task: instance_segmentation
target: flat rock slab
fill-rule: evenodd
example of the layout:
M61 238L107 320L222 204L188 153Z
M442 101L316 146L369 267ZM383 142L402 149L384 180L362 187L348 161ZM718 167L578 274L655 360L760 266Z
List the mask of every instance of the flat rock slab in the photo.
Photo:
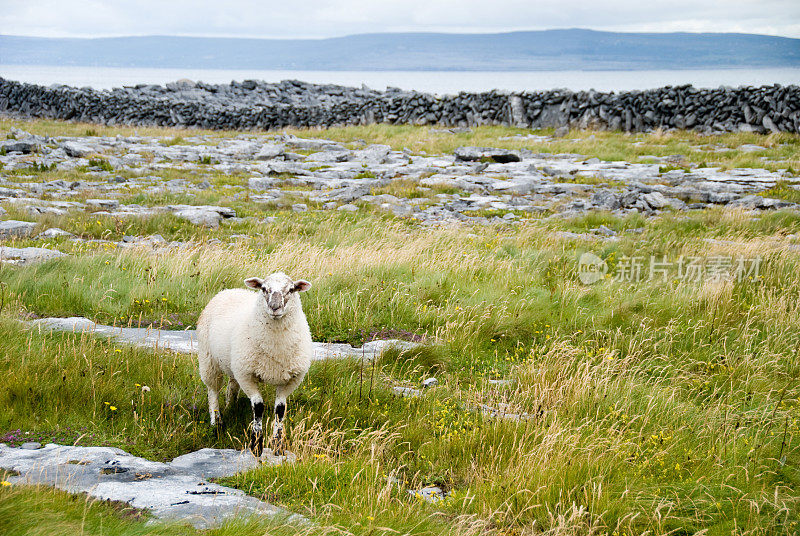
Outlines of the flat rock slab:
M122 342L144 347L171 350L176 352L189 354L196 353L196 330L173 331L148 328L133 328L117 327L99 324L82 317L70 317L68 318L46 318L34 320L30 323L41 328L61 331L84 332L109 337ZM418 346L414 343L393 339L377 340L366 343L360 348L355 348L347 344L314 342L314 361L352 357L370 360L378 357L385 349L392 348L405 350Z
M13 471L19 475L5 477L10 483L47 484L71 493L85 493L99 499L125 502L135 508L149 510L158 518L185 521L200 529L219 525L227 518L244 515L290 515L285 511L247 495L243 491L208 482L208 478L217 478L231 476L258 466L260 462L248 451L207 448L178 457L168 463L155 462L134 456L118 448L69 446L50 444L38 449L15 448L0 443L0 468ZM275 456L267 449L261 462L275 465L294 461L294 455Z
M35 223L13 220L6 220L4 221L0 221L0 239L17 238L24 238L31 235L36 225Z
M0 262L5 262L18 265L28 265L46 261L55 258L67 256L62 252L48 248L36 247L32 247L18 248L6 246L0 246Z

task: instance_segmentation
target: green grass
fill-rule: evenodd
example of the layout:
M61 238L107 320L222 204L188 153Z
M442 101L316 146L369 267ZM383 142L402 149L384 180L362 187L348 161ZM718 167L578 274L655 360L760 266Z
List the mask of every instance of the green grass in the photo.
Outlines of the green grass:
M96 167L103 171L107 171L110 172L114 170L113 166L109 163L107 159L101 158L93 158L89 160L87 164L88 168L92 168Z
M797 188L800 182L794 181L779 181L776 185L760 193L764 197L782 199L796 203L800 203L800 189Z
M285 524L278 520L243 519L230 521L217 528L201 531L182 523L155 522L146 512L134 509L124 504L96 500L83 495L70 494L45 487L14 485L0 488L0 523L4 536L32 536L45 534L49 536L72 536L77 534L91 536L179 536L201 534L208 536L238 536L244 534L295 534L299 531L296 526Z
M565 137L543 142L520 139L500 139L519 134L552 134L552 129L534 130L498 126L474 127L471 131L457 134L434 132L434 127L376 124L378 125L352 126L322 130L306 129L286 129L290 133L305 137L323 137L345 142L367 139L372 143L388 144L397 150L407 149L419 153L434 154L452 152L455 148L465 145L487 146L514 149L528 149L534 152L551 153L576 153L605 160L624 160L636 162L639 157L650 155L659 157L680 155L685 164L708 164L727 169L741 167L755 167L773 170L785 169L800 170L800 136L793 134L762 135L749 133L731 133L714 136L706 136L690 131L630 133L584 130L573 130ZM742 144L757 144L767 147L768 160L762 159L764 152L748 153L736 150ZM732 150L723 152L714 151L718 146Z
M418 198L428 198L433 200L436 194L453 194L457 193L462 194L465 192L453 187L445 187L441 186L425 187L427 189L421 189L418 181L410 179L399 179L393 181L386 185L372 188L371 195L389 194L401 198L413 199Z
M722 211L636 221L594 216L560 223L532 222L517 230L458 228L433 232L375 216L299 214L272 228L271 235L231 247L205 246L194 251L152 255L126 251L86 253L23 269L1 269L12 304L38 314L80 314L99 319L174 318L190 324L209 297L220 288L238 286L245 276L281 268L315 283L303 301L316 340L361 342L369 333L389 327L429 341L424 352L388 356L371 366L348 361L316 364L290 402L289 446L301 458L294 467L258 469L229 482L331 526L366 534L380 521L397 531L421 534L516 530L534 527L664 534L677 529L726 534L734 525L755 533L774 534L796 522L800 451L798 422L800 314L797 309L799 258L767 249L763 243L800 227L797 213L775 213L757 221ZM0 327L4 345L2 406L10 410L0 426L42 434L87 426L94 443L111 444L158 460L204 446L239 446L249 415L244 403L226 413L231 435L215 441L206 425L204 393L190 357L152 354L77 335L38 335L7 319ZM619 229L642 225L645 231L593 249L614 266L623 255L708 255L703 236L749 242L745 250L764 255L763 281L718 286L669 281L580 285L574 276L579 244L549 237L550 230L594 227L601 221ZM391 384L413 385L433 371L443 385L422 398L401 400L390 393ZM451 499L434 507L406 497L405 489L434 484L454 492ZM536 416L524 422L496 422L472 410L480 403ZM489 378L511 378L515 383L507 388L489 385ZM665 501L673 505L669 518L658 515ZM153 389L143 397L135 384Z
M163 145L168 146L182 145L186 144L186 143L185 139L181 136L175 136L174 138L167 140L163 141Z
M416 351L389 351L373 364L349 360L315 363L289 403L288 446L299 458L295 465L260 468L224 481L310 518L306 527L281 527L238 521L220 529L219 534L618 534L796 534L800 504L800 255L777 246L800 233L800 215L794 210L753 215L725 209L664 214L657 218L596 212L567 220L528 219L518 226L426 228L373 211L295 213L283 206L255 204L240 194L243 177L218 176L196 197L133 190L124 202L225 204L245 216L277 215L275 223L238 222L213 230L196 228L169 215L124 220L80 213L40 219L36 231L55 225L86 238L118 239L125 234L160 234L169 240L192 241L188 248L156 251L19 239L7 245L46 245L70 252L70 256L26 268L0 264L0 434L10 437L116 447L159 461L205 446L241 448L250 412L244 399L223 412L228 432L218 439L209 431L205 393L193 357L146 351L83 335L31 332L19 320L36 316L83 316L109 323L183 328L194 325L201 309L219 289L241 286L245 277L283 270L314 285L302 298L315 340L359 344L378 335L424 341ZM123 509L56 492L15 486L0 487L0 533L173 534L176 526L149 526ZM623 283L611 277L589 287L577 281L577 260L587 250L602 257L614 273L629 258L762 257L760 280L686 282L676 277ZM469 134L436 134L425 128L374 126L304 133L348 141L359 138L433 152L464 144L495 145L490 139L516 130L486 127ZM632 135L574 132L549 147L612 156L673 153L681 147L711 141L690 133ZM759 143L781 158L796 159L794 137L735 134L712 139L719 144ZM584 232L603 224L621 233L617 242L571 240L557 235L558 231ZM432 197L441 190L418 190L415 181L400 181L372 191L406 197ZM437 484L451 495L433 506L408 495L407 490ZM433 374L440 384L414 399L394 396L392 386L415 386ZM528 417L520 421L493 419L478 410L483 405ZM723 165L745 164L753 156L706 152ZM789 183L780 183L769 196L790 195ZM66 172L43 171L37 181L67 176ZM165 170L164 179L181 178L179 170ZM28 218L8 204L9 217ZM299 191L284 204L303 200Z
M573 175L569 177L560 177L553 179L554 182L593 185L605 185L613 187L621 187L625 185L624 181L621 181L603 177L594 176Z

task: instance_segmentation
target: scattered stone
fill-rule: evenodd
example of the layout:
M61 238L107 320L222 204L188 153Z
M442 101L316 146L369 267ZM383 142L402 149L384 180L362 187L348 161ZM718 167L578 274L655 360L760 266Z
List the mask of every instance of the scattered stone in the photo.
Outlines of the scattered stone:
M490 379L489 378L488 383L492 385L503 386L508 386L513 384L513 381L508 379Z
M127 328L97 324L88 319L80 317L69 318L44 318L31 321L30 325L39 329L73 332L81 333L85 332L141 347L154 348L187 354L196 353L196 330L161 330L150 328ZM314 360L349 358L372 360L380 356L385 350L392 348L403 351L419 347L418 343L392 339L368 341L360 348L354 348L348 344L314 342Z
M0 221L0 240L12 238L24 238L31 235L36 225L35 223L13 220L6 220L4 221Z
M90 147L81 143L72 141L68 141L61 144L61 148L65 151L68 156L75 158L84 158L93 154L96 152Z
M247 195L252 202L285 205L287 198L282 186L297 186L310 189L307 200L296 204L292 210L307 211L319 206L326 210L357 211L366 204L403 218L413 218L422 225L475 224L522 225L521 214L552 213L547 217L566 218L579 216L593 210L606 210L623 217L635 210L649 218L666 209L701 209L711 204L739 206L756 210L797 207L780 200L764 201L750 197L792 177L789 170L692 168L661 172L657 164L603 161L578 155L554 155L486 147L460 147L451 155L428 155L394 150L386 145L369 145L361 139L347 146L329 140L247 134L213 143L203 137L193 137L184 144L174 145L157 138L133 137L44 138L18 134L42 147L41 165L57 165L59 169L75 169L86 164L86 159L67 155L67 149L77 155L76 144L94 152L103 152L111 165L131 171L130 187L153 193L165 188L191 198L200 190L214 187L209 180L201 180L210 169L223 173L248 173L247 188L234 184L225 186L235 200ZM193 224L217 228L225 218L237 222L235 212L227 208L186 205L151 207L118 204L117 196L132 191L107 171L87 172L85 180L72 183L62 180L21 182L16 179L12 187L0 187L0 200L35 219L85 209L119 218L147 216L168 211ZM415 181L422 196L371 195L376 188L390 187L395 181L401 182L403 191ZM0 156L4 169L29 168L31 158L16 152ZM526 96L512 96L503 104L514 107L514 122L525 124ZM185 168L188 178L165 181L157 176L160 169ZM100 192L87 202L45 201L41 199L64 199L79 191ZM607 240L616 238L600 228L587 235ZM685 158L673 155L651 160L674 163ZM769 115L778 127L786 130L781 114ZM475 211L500 211L502 216L475 215ZM206 92L206 84L199 84L190 91ZM447 188L448 194L430 192L433 188ZM289 147L313 154L294 155ZM563 94L558 101L559 114L570 115L561 108ZM763 150L762 146L744 147L743 151ZM529 113L551 114L554 110ZM10 234L0 228L0 236ZM156 160L143 157L152 153Z
M73 234L63 230L59 228L50 228L37 235L37 238L47 239L61 237L73 237Z
M431 486L416 490L407 490L408 494L413 498L434 504L444 499L449 495L445 492L438 486Z
M654 210L659 210L671 205L665 196L659 192L650 192L652 193L643 194L640 198L648 207Z
M355 160L366 162L370 164L382 164L386 162L391 151L391 147L387 145L380 145L376 144L354 152L353 156Z
M620 199L618 195L608 190L601 190L594 193L591 199L591 203L600 209L612 211L620 208L621 206Z
M482 147L459 147L453 152L457 161L480 161L483 159L488 159L498 163L519 162L521 159L519 155L513 151L502 149Z
M769 150L767 148L762 146L751 144L744 144L737 147L737 150L747 153L757 152Z
M184 209L174 212L174 216L187 220L193 224L216 229L218 228L222 217L218 212L200 209Z
M169 190L179 192L183 191L190 187L191 183L185 179L171 179L173 180L165 181L164 186Z
M737 207L751 209L777 209L795 206L795 204L784 200L763 197L756 195L749 195L736 200L729 203L728 207Z
M277 179L269 177L253 177L248 180L248 187L253 190L267 190L274 187L279 182Z
M515 421L528 420L533 418L533 415L522 413L521 414L507 411L507 409L503 407L494 407L483 404L479 404L477 409L489 418L497 418Z
M284 150L283 146L278 145L274 144L266 144L261 147L261 149L252 157L256 160L261 160L261 161L274 159L284 154Z
M0 262L21 265L28 265L46 261L52 259L67 256L62 252L48 248L34 247L16 248L14 247L0 246Z
M402 397L407 397L411 398L421 396L422 392L421 390L409 387L398 386L394 386L392 389L395 394Z
M135 508L148 510L157 518L187 522L200 530L216 527L235 515L247 514L287 516L291 521L299 521L299 517L248 495L240 490L210 483L208 479L226 477L257 467L260 462L248 451L242 452L230 449L204 449L178 457L168 463L156 462L133 456L118 448L68 446L49 444L43 447L37 443L27 443L18 449L0 443L0 467L16 475L6 477L11 484L48 485L73 493L85 493L100 500L121 501ZM294 462L294 455L274 456L271 450L265 449L262 462L273 465Z
M554 137L557 138L562 138L566 137L569 133L569 127L567 126L562 125L562 126L557 127L554 132Z
M21 140L8 140L0 142L0 151L3 151L7 153L11 153L16 152L26 154L40 152L42 147L40 142L33 137L29 137Z
M187 220L196 225L201 225L213 228L219 227L220 221L225 218L233 218L237 215L234 210L227 207L202 205L198 206L188 205L169 205L167 208L172 211L175 216Z
M333 163L344 162L350 161L353 156L353 152L345 149L340 150L329 150L313 153L306 157L306 161L324 163L329 162Z
M605 225L601 225L597 228L591 230L593 231L603 235L606 236L612 237L617 235L617 232L611 229Z
M112 210L118 208L120 205L119 201L115 199L87 199L85 203L89 207L96 208L104 210Z
M306 212L308 211L308 207L307 205L302 203L297 203L299 204L293 204L291 208L295 212Z
M422 387L424 388L428 388L436 386L439 383L436 377L431 377L422 381Z

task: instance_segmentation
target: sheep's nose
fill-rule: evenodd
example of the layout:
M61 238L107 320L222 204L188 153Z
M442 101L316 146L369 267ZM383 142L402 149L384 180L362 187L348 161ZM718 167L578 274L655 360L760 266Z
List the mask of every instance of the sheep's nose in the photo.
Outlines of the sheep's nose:
M269 307L274 310L278 310L283 307L283 302L281 294L278 292L274 292L269 295L268 301L267 299Z

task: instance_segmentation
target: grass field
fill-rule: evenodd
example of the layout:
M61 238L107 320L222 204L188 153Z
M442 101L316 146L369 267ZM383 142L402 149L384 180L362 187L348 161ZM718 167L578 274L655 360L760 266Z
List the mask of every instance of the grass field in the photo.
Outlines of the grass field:
M73 255L30 267L0 266L0 442L34 440L121 447L132 453L160 461L204 446L240 447L250 412L244 399L226 415L229 435L216 440L208 426L205 393L191 357L134 349L84 335L40 333L24 328L20 318L82 315L104 322L130 325L159 324L174 330L192 326L204 304L220 289L240 286L244 277L282 270L315 285L302 299L315 340L360 343L383 334L425 342L419 350L387 353L378 362L336 361L317 363L289 401L288 446L299 457L295 465L261 468L224 481L311 519L307 526L279 526L240 520L210 534L606 534L613 536L648 534L798 534L800 505L800 253L786 246L800 243L800 213L788 211L753 215L733 210L675 213L649 219L595 213L569 220L528 219L518 227L456 227L432 229L376 213L294 212L275 207L250 207L253 213L279 216L275 223L242 223L216 230L198 230L167 216L122 223L108 218L48 217L40 227L58 226L87 238L153 233L197 243L187 250L109 249L50 241ZM145 525L145 514L44 489L0 485L0 532L11 534L172 534L191 532L175 525ZM422 133L419 129L373 127L303 133L348 141L369 136L370 141L412 146ZM738 135L703 140L692 134L663 135L667 153L680 143L758 144L784 152L798 137ZM589 251L606 261L610 276L591 286L578 281L578 258ZM671 262L668 277L617 278L636 256L648 266L652 257ZM598 153L629 157L631 136L583 132L578 137L594 135ZM707 277L716 258L760 266L731 280ZM568 239L560 231L583 232L602 223L621 233L618 242ZM433 374L440 384L414 399L394 396L392 385L414 386ZM406 491L437 484L450 494L445 500L429 505ZM674 272L680 259L699 258L706 271L696 282ZM487 137L515 133L485 129L455 144L499 145ZM481 405L528 417L520 420L493 418L480 412ZM22 125L31 132L60 133L44 122ZM752 156L718 153L738 167ZM235 233L249 234L251 239L228 240ZM798 161L797 149L780 158ZM449 144L424 146L431 153ZM157 131L160 136L192 134Z

